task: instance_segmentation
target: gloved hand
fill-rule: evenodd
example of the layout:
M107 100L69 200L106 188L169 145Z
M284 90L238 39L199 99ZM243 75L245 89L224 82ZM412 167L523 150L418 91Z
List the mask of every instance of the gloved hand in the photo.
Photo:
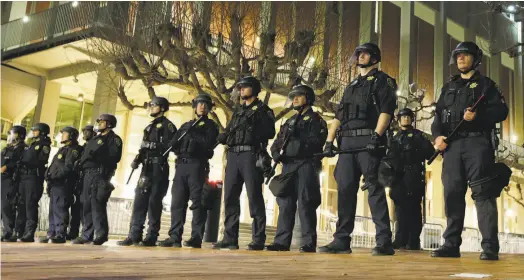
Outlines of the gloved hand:
M371 137L366 147L367 151L372 155L376 155L378 153L380 142L380 135L377 135L379 134L375 132Z
M273 161L279 163L277 162L281 162L282 156L281 154L277 152L278 153L274 153L272 154L273 160Z
M225 146L227 139L227 135L224 133L220 133L217 138L217 142L221 143L219 144L224 144Z
M134 160L133 160L131 164L131 168L133 169L137 169L139 167L140 163Z
M325 143L324 150L324 155L325 153L327 157L331 157L330 158L335 156L335 152L336 148L333 143L332 141L328 141Z

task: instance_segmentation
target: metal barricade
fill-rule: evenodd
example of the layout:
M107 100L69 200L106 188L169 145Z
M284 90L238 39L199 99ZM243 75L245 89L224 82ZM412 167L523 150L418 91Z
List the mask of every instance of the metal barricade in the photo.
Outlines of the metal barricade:
M517 254L524 254L524 234L502 233L498 233L500 248L500 253Z
M352 239L351 246L357 248L372 248L376 246L375 234L376 234L375 226L373 222L371 217L356 216L355 221L353 233L350 235Z
M422 232L420 237L421 243L421 248L425 250L431 250L439 248L444 242L442 237L444 229L441 224L426 223L423 225Z
M464 228L462 234L462 244L460 248L461 252L480 252L481 250L481 245L480 247L481 240L481 236L479 230L475 228L465 227Z

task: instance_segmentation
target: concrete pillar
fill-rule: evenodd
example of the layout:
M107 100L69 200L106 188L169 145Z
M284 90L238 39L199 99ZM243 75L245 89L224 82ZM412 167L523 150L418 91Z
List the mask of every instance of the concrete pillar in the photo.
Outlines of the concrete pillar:
M440 91L442 87L447 80L449 75L448 62L449 64L449 56L448 52L449 44L449 37L447 33L447 12L449 5L449 3L442 1L440 4L440 11L435 11L434 48L434 80L435 100L439 100L438 99L440 95Z
M408 97L409 84L413 82L413 69L417 66L413 64L417 61L414 59L416 56L416 38L417 30L416 19L414 15L414 2L402 2L401 11L400 36L399 74L398 87L402 96Z
M524 77L524 56L521 55L514 58L514 76L513 83L514 81L513 102L510 104L510 114L514 116L512 122L513 126L511 133L517 135L519 144L524 143ZM520 50L521 52L524 48L521 45ZM524 30L522 35L524 38ZM519 24L524 25L522 22Z
M343 39L342 41L344 29L343 22L344 10L343 1L338 1L337 6L338 4L338 28L337 47L336 60L337 58L336 65L336 74L338 79L342 79L342 66L344 62L342 57L343 49Z
M477 33L476 28L478 24L479 23L474 21L476 20L478 21L477 17L469 16L467 18L467 25L464 29L464 41L476 42L476 35ZM477 4L470 2L466 2L467 8L468 10L467 14L470 15L472 14L472 6Z
M50 136L52 140L53 138L54 130L59 104L61 86L59 83L48 81L42 77L40 87L38 93L38 98L33 119L33 124L40 122L48 124L50 128Z
M381 2L366 1L360 3L360 14L359 37L359 45L368 42L373 42L378 44L378 37L376 33L380 34L380 13L378 19L379 21L377 33L375 31L375 27L376 23L375 20L377 9L379 13L380 12Z
M105 69L98 69L98 76L95 91L94 102L92 112L92 116L91 123L95 123L99 115L106 113L111 114L115 114L117 101L118 79L113 72L111 73Z

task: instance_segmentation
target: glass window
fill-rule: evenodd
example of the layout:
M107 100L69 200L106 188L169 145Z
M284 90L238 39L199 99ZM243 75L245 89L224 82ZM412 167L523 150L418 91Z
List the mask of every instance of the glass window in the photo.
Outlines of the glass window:
M93 104L85 101L80 102L76 100L63 97L60 97L59 106L57 114L54 132L54 135L57 135L63 127L68 126L73 126L79 130L83 127L91 122Z

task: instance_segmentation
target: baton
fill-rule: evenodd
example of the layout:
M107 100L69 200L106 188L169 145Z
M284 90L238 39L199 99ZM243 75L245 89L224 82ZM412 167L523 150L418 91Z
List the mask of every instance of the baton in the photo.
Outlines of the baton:
M181 136L175 141L171 141L169 144L169 148L163 153L163 156L166 156L172 149L175 144L176 143L180 141L181 141L182 138L186 136L189 131L201 120L203 116L200 116Z

